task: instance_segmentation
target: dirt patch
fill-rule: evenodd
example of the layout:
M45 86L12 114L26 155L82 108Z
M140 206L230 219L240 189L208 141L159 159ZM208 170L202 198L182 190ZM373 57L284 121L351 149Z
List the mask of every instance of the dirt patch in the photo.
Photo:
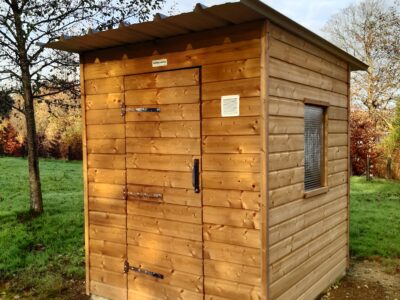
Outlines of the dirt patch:
M380 262L374 261L354 261L351 266L347 276L343 278L340 282L331 286L325 294L320 297L321 300L391 300L400 300L400 273L396 272L392 274L388 274L386 269Z
M85 282L83 281L69 280L65 282L64 287L56 292L52 292L45 295L38 294L36 291L30 290L16 291L16 289L11 287L12 285L10 282L0 283L0 300L46 300L50 299L57 300L89 300L89 297L85 295Z

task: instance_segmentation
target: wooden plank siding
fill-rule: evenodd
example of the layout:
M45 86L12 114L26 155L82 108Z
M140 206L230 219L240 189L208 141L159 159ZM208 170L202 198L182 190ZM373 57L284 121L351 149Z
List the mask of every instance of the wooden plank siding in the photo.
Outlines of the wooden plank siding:
M204 268L205 279L204 284L206 299L217 299L221 297L225 299L256 299L261 297L260 222L260 179L261 173L260 150L260 133L264 126L260 122L260 45L257 44L257 58L249 58L243 57L239 60L233 59L231 61L204 65L202 69L202 168L203 208ZM240 94L240 117L221 118L220 96Z
M154 286L151 279L129 274L129 297L164 297L188 299L196 299L203 289L207 298L221 297L221 288L225 299L261 298L260 279L260 171L260 22L218 29L211 34L201 33L139 45L85 54L86 66L84 70L86 81L88 128L88 164L89 192L92 221L92 249L107 258L117 254L120 244L116 242L124 237L117 231L127 224L117 215L125 212L122 182L127 178L129 191L148 191L143 184L161 183L151 191L163 193L165 204L159 206L129 201L127 222L129 251L148 263L150 268L168 274L175 269L156 290L149 292ZM118 285L112 268L98 275L99 267L94 266L92 290L116 298ZM220 96L240 93L241 115L236 118L221 118ZM201 155L202 197L194 197L182 192L191 190L191 165L193 157ZM160 114L127 114L125 120L120 115L120 106L123 102L133 108L151 104L161 108ZM192 77L190 71L172 83L168 80L171 70L200 66L200 77ZM197 111L196 100L200 95L191 86L201 78L201 111ZM158 58L168 58L168 67L152 68L151 61ZM201 151L197 150L197 135L201 135ZM116 282L115 288L105 291L104 286ZM143 247L153 250L147 253L138 250ZM165 71L155 76L152 71ZM185 293L179 293L178 286L184 289ZM248 258L243 258L243 253L249 254ZM123 125L126 120L126 133ZM154 262L155 256L161 259Z
M105 49L82 54L82 90L85 118L86 184L88 293L111 299L258 299L312 299L345 270L347 257L348 207L348 65L338 58L268 22L259 21L111 49ZM304 102L305 98L329 102L328 119L327 180L330 187L327 193L304 199ZM240 117L221 118L221 96L240 94ZM142 268L165 274L164 281L133 272L124 275L123 262L128 259ZM200 158L201 193L193 193L192 168L194 158ZM159 113L130 112L121 116L121 105L131 109L146 107L161 108ZM142 201L135 193L161 193L162 201ZM167 59L168 65L154 68L151 62L156 59Z
M316 296L346 270L343 261L347 258L348 194L347 182L348 160L347 146L348 142L348 84L347 65L340 60L274 25L270 29L270 58L269 71L270 75L269 102L269 182L268 217L270 226L268 235L269 241L269 263L270 283L269 290L271 299L310 299ZM304 198L304 102L306 98L328 102L328 180L329 192L309 198Z

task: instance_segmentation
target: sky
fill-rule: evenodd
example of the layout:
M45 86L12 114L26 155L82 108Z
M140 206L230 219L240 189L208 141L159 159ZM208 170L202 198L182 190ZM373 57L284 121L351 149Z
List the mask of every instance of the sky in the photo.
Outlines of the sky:
M342 9L347 7L351 4L356 4L361 0L263 0L263 2L316 33L321 35L322 33L321 29L333 14L337 13ZM168 14L166 11L175 3L178 11L174 14L191 11L198 1L207 6L210 6L227 2L235 2L231 0L186 0L182 1L176 0L167 0L165 6L163 13Z

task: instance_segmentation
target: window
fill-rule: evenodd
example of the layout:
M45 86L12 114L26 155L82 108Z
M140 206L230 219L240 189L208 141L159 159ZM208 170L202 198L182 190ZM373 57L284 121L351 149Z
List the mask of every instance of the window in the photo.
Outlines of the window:
M325 120L326 116L326 107L314 105L305 104L304 111L304 120L305 124L304 137L304 149L305 153L304 166L305 177L304 182L306 192L312 190L324 187L326 184L325 174L326 138L325 132L326 122Z

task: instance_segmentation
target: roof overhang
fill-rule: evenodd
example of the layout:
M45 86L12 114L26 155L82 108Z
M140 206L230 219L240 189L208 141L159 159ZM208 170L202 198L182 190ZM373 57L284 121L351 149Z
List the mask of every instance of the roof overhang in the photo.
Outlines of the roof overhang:
M95 50L108 48L165 38L185 34L218 28L232 25L267 19L290 32L344 60L349 63L351 70L367 70L369 66L326 40L258 0L240 0L240 2L227 3L210 7L206 7L201 4L197 4L192 12L184 13L178 15L166 17L157 13L152 21L128 25L122 25L117 28L99 32L94 32L90 31L87 35L71 37L62 37L57 41L46 44L46 47L71 52L81 53Z

